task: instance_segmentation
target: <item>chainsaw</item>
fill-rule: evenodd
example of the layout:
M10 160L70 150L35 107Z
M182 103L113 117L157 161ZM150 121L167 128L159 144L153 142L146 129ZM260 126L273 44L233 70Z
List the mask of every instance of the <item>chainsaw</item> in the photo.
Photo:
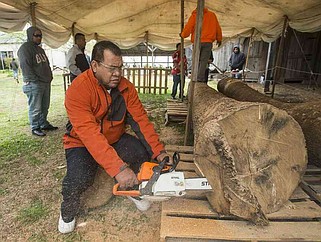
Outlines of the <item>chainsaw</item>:
M128 190L119 190L119 183L115 184L113 188L113 194L116 195L138 197L157 200L157 198L161 198L178 197L186 195L186 190L211 190L212 188L208 182L206 178L202 177L192 178L185 178L183 172L179 172L175 171L180 159L179 153L175 152L173 156L173 165L167 165L169 161L169 157L165 157L160 163L148 162L144 162L141 167L139 173L137 174L137 178L140 184L133 187Z

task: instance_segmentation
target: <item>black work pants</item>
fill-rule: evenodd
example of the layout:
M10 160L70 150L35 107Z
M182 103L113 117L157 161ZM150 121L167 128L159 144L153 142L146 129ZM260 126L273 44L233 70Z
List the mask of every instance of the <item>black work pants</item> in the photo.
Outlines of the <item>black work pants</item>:
M205 73L208 66L208 62L210 58L213 44L205 42L206 43L201 43L200 50L200 54L198 70L197 81L203 82L207 82L207 80L205 78Z
M64 222L70 222L78 214L80 203L80 196L87 188L93 184L96 172L99 164L93 158L85 147L74 148L66 149L65 152L67 163L67 173L62 182L62 189L63 201L61 205L61 212ZM137 174L142 163L151 159L151 158L147 151L141 142L135 137L125 133L120 139L120 140L112 145L121 159L128 164L135 173Z

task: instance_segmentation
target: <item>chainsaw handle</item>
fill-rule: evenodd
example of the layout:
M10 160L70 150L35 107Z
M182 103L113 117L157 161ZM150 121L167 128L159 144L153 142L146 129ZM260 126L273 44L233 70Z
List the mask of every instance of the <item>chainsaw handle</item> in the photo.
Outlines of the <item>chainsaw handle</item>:
M118 190L119 186L119 183L116 183L113 187L113 194L117 196L134 196L132 197L140 196L140 191L138 190Z
M180 156L178 152L174 152L173 157L173 163L169 170L169 172L171 172L175 170L180 160Z

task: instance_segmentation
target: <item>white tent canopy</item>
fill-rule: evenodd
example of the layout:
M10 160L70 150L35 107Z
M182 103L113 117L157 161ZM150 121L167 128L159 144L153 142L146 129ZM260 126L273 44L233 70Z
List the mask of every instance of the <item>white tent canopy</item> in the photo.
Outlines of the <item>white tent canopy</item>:
M175 48L175 44L180 41L179 35L180 29L180 0L135 0L131 1L119 0L75 0L71 1L59 0L36 0L35 12L36 24L42 31L44 36L43 41L51 47L55 48L60 46L69 40L74 24L74 32L82 32L86 35L87 40L94 39L100 40L105 39L116 42L122 48L129 48L147 40L150 43L164 50L171 50ZM205 6L216 13L222 28L224 39L252 36L256 39L261 39L268 42L272 41L279 37L282 31L284 16L288 17L290 27L302 32L316 32L321 30L321 0L205 0ZM0 30L6 32L21 31L27 22L31 22L30 4L29 0L0 0ZM197 6L197 0L185 0L185 24L191 13Z

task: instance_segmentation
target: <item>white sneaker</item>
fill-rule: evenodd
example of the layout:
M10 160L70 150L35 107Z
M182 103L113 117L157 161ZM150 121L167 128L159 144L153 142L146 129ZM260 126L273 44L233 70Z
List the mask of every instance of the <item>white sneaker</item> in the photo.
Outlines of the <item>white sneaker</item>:
M131 197L132 196L127 196L129 200L131 200L136 206L138 210L143 211L147 211L150 207L151 205L149 201L144 199Z
M73 231L75 227L75 218L70 222L67 223L63 221L61 214L60 215L58 224L58 228L59 232L64 234L69 233Z

